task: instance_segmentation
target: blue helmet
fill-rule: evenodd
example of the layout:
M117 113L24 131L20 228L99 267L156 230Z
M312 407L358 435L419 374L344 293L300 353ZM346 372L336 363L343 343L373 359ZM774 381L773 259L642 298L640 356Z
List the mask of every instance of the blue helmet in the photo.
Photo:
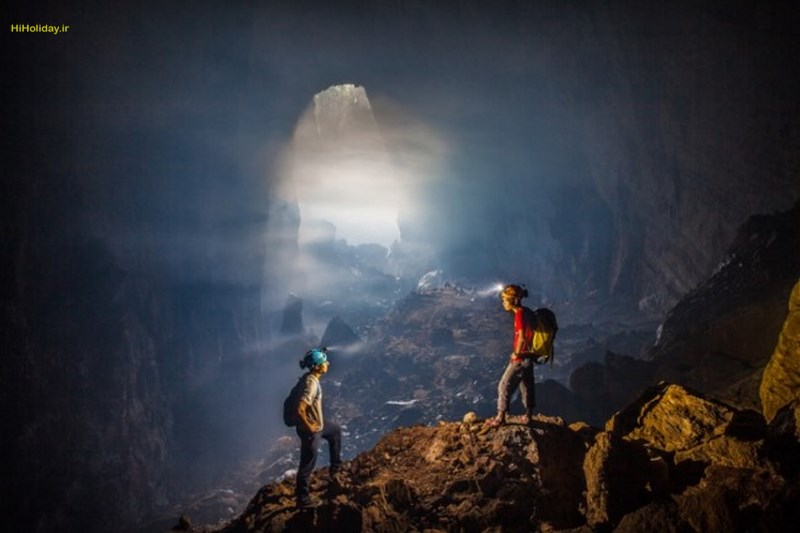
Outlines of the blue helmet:
M308 368L310 369L323 364L327 361L327 355L326 353L327 349L323 347L324 348L314 348L308 351L300 362L301 368Z

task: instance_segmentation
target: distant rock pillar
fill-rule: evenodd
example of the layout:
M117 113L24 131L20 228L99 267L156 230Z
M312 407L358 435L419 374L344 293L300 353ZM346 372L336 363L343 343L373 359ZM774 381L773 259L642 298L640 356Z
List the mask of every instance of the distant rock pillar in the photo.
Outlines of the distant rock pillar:
M294 294L290 294L287 299L283 312L281 327L281 333L289 335L295 335L303 332L303 325L302 314L303 302L302 298L298 297Z
M321 344L328 347L333 346L340 348L350 347L360 342L360 338L346 322L337 314L329 323L322 337Z
M767 422L772 421L778 411L784 406L796 400L800 400L800 279L791 292L789 302L789 313L785 321L774 352L764 370L760 387L760 397L762 405L762 411Z

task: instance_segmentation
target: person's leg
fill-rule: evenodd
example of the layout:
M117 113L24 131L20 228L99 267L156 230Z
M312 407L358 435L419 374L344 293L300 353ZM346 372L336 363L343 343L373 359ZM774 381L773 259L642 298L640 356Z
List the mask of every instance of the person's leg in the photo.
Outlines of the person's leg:
M498 385L498 391L497 413L496 421L503 423L509 408L510 398L520 383L520 379L518 371L518 363L509 362L504 372Z
M313 471L317 459L318 439L318 433L310 434L310 433L298 431L297 433L301 441L301 449L300 464L297 471L295 495L299 504L305 503L309 502L310 476Z
M524 422L528 423L532 418L535 405L535 379L533 369L533 363L527 359L520 369L520 394L525 410L525 417Z
M341 467L341 429L339 425L331 421L325 420L321 435L328 443L330 455L330 470L331 474L335 474Z

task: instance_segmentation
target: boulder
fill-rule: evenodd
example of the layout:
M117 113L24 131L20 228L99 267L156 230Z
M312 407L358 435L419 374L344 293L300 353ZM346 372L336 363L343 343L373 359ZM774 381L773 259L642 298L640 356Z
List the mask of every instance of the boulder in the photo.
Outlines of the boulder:
M634 404L616 414L602 431L582 423L567 424L561 418L538 415L527 425L510 416L506 424L495 429L481 423L473 411L458 421L397 429L384 435L372 449L347 462L335 483L330 483L325 467L312 475L311 489L314 496L327 499L312 512L298 512L293 506L293 478L262 488L242 515L222 530L226 533L273 531L584 531L661 531L681 533L699 531L779 531L797 523L800 498L800 444L796 438L800 409L800 401L782 408L768 427L759 412L739 410L664 382L646 391Z
M624 515L647 503L649 499L648 485L650 466L650 460L644 447L638 443L624 440L608 432L601 432L595 438L595 442L586 454L583 466L583 472L586 479L586 522L593 528L605 527L618 522Z
M771 421L781 407L794 401L800 399L800 280L791 291L788 307L789 311L772 356L764 370L759 393L762 405L763 414L767 421Z
M606 430L625 439L644 442L651 447L669 452L687 450L713 438L725 434L738 411L722 403L695 395L678 385L662 383L646 390L639 399L612 417L606 425Z
M770 471L758 468L737 468L713 465L706 470L705 475L697 485L687 488L682 494L675 496L682 518L689 523L695 531L749 531L760 530L757 526L763 518L772 501L779 498L786 485L785 480L780 476Z

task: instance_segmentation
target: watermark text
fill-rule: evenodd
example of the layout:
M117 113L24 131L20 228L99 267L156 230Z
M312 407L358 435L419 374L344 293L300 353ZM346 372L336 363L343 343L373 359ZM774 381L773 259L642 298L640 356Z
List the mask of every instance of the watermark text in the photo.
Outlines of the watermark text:
M57 35L68 32L71 26L67 25L59 25L37 24L11 24L10 29L11 33L47 33Z

